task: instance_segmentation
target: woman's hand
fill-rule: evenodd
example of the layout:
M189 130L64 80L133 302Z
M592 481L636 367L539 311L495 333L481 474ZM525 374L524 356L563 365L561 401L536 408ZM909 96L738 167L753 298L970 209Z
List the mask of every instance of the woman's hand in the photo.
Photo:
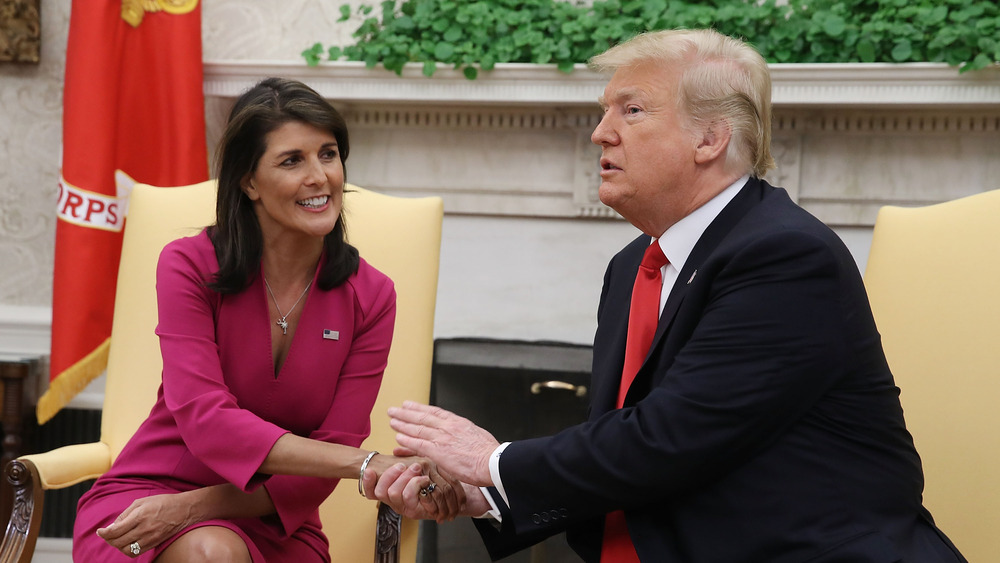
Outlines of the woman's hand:
M126 510L121 513L111 525L97 530L98 535L110 545L130 557L134 557L155 547L187 526L193 523L194 506L188 493L154 495L134 501ZM138 554L132 547L138 543Z
M437 494L438 489L424 497L419 494L430 482L430 478L422 474L422 467L418 464L407 465L398 463L389 468L378 477L372 472L366 472L364 485L368 498L373 497L391 506L398 513L410 519L434 519L439 522L449 520L455 516L479 516L490 510L490 506L478 487L458 482L450 485L460 489L465 501L457 514L442 515L439 508L440 499L430 499Z
M362 485L367 498L377 499L390 505L397 512L410 518L433 519L439 522L450 520L464 512L466 501L466 491L463 484L438 468L432 461L425 458L414 457L404 450L396 450L403 457L385 456L376 467L384 468L380 470L370 465L363 477ZM393 464L386 467L386 463Z

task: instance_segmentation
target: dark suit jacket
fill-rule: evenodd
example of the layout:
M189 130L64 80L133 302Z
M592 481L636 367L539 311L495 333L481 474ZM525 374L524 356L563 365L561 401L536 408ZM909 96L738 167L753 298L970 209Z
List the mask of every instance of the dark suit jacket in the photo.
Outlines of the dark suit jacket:
M613 408L623 364L631 287L649 236L640 236L611 259L605 278L595 339L590 420L551 437L513 442L500 457L500 471L511 508L504 506L502 527L476 522L492 557L499 558L564 529L572 546L586 562L598 562L604 513L624 508L631 538L643 563L929 562L964 561L921 504L923 481L920 461L904 423L896 387L884 356L860 275L850 252L829 228L793 203L785 192L753 178L709 226L684 265L664 307L650 353L630 389L623 410Z

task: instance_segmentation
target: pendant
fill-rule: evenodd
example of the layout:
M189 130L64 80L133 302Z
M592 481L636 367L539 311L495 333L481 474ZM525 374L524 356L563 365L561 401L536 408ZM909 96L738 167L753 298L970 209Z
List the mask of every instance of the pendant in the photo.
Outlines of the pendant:
M276 321L276 323L282 330L283 334L287 334L287 330L288 324L285 318L281 318Z

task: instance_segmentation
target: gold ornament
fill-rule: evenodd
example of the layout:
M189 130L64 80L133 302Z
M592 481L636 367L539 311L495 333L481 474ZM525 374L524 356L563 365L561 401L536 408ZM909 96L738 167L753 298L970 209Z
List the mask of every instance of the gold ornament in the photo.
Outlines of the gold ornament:
M197 6L199 0L122 0L122 18L128 23L134 27L138 27L142 22L145 13L162 11L175 15L188 13L194 10Z

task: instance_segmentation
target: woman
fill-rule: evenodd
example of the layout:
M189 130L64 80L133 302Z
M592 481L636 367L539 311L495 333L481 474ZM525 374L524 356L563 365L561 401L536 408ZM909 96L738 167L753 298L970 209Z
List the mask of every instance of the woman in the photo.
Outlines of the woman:
M463 494L426 460L381 455L357 448L370 431L369 418L387 360L395 314L395 293L391 280L366 263L346 241L342 210L348 140L345 121L320 95L301 83L271 77L253 87L236 101L220 144L216 224L196 236L171 242L161 253L157 271L158 327L163 363L162 382L154 408L111 467L79 501L72 549L76 561L112 561L126 557L163 563L200 561L307 562L330 561L328 543L320 528L317 508L342 478L364 479L373 490L375 475L404 462L413 477L408 485L430 491L421 502L442 518L456 514ZM323 338L326 329L338 331L338 339Z

